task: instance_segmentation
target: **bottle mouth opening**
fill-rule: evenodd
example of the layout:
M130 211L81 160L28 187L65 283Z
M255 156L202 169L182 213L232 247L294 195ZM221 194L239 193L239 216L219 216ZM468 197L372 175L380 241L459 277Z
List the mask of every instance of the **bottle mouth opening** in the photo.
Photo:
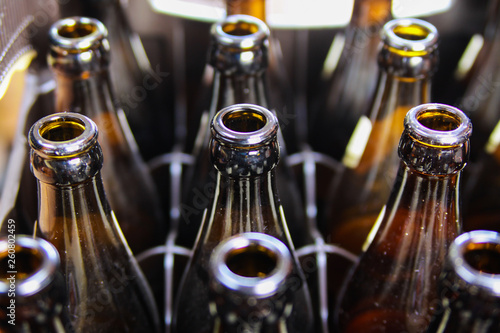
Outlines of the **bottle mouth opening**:
M448 254L448 260L458 275L464 280L471 284L488 289L497 295L500 295L500 234L492 231L484 230L476 230L458 236L451 245Z
M52 26L49 32L51 42L55 48L59 47L63 49L75 52L80 52L100 45L107 36L107 30L103 23L96 19L92 18L75 16L76 17L70 17L56 21Z
M262 129L266 124L266 119L264 114L258 110L250 110L240 109L233 112L227 113L223 116L222 121L225 127L232 131L244 133L248 133L257 131Z
M271 111L259 106L251 104L234 104L219 111L215 116L212 123L212 130L216 138L227 144L232 144L240 146L254 146L266 143L276 138L278 127L278 122L276 117Z
M247 36L255 33L259 31L259 26L256 24L251 22L241 21L237 21L235 22L229 22L223 23L222 27L222 31L227 34L229 35L238 36Z
M500 243L488 242L479 242L475 243L469 243L465 248L463 252L463 256L466 263L479 272L483 273L490 274L500 275Z
M418 105L407 112L404 123L406 131L417 140L423 143L443 147L450 147L461 146L467 142L472 132L472 125L470 119L460 110L454 107L445 104L431 103Z
M216 39L218 44L244 50L249 50L257 46L261 46L269 38L270 31L267 25L262 21L255 17L247 15L229 15L222 21L215 24L212 29L212 34Z
M384 28L382 30L382 39L395 51L403 52L402 55L407 56L421 56L426 54L433 50L437 46L438 36L438 32L435 26L426 21L413 18L405 18L403 19L394 19L385 24Z
M58 268L60 260L57 251L53 245L42 239L19 235L15 238L15 242L8 238L0 239L0 293L8 292L14 282L17 294L23 296L28 296L44 288L52 280L51 276L55 273Z
M277 257L275 253L268 248L259 244L251 243L249 245L243 248L233 249L227 254L225 263L230 271L237 275L252 278L266 278L277 268Z
M399 25L392 28L393 33L400 38L415 41L419 41L423 40L428 37L431 32L425 27L420 25L414 24L409 25L405 26Z
M70 112L54 113L37 121L30 130L29 135L29 141L32 148L36 151L52 157L60 157L73 156L75 153L85 151L95 145L98 136L97 127L94 122L87 117L80 114Z
M74 20L70 20L72 21L67 21L68 23L57 27L57 31L58 35L67 38L80 38L88 36L97 31L97 25L93 24L94 23L90 21Z
M445 109L433 109L429 108L422 112L417 115L417 119L420 124L429 129L437 131L451 131L455 130L460 127L461 122L461 118L456 114L449 111Z
M52 121L49 121L43 124L39 131L41 137L49 141L58 142L71 141L80 136L84 133L85 129L85 124L78 118L66 120L62 118L56 118Z
M225 288L246 295L258 297L267 297L276 293L284 286L287 276L291 273L292 265L292 261L290 252L283 242L274 237L266 234L254 232L249 232L236 235L220 243L215 249L211 257L210 262L211 270L216 282Z

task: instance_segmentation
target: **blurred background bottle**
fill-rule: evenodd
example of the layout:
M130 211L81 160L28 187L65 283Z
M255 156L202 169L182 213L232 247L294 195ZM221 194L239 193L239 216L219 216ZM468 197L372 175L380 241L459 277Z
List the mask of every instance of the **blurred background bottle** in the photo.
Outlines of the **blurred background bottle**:
M460 235L450 246L447 257L446 265L439 282L439 293L441 300L439 311L433 319L427 332L432 333L438 332L443 333L492 333L500 331L500 234L489 231L479 230Z
M276 117L269 111L259 106L247 104L237 104L220 110L212 121L211 160L217 171L212 197L195 244L194 249L180 286L174 316L174 330L179 332L202 331L210 328L210 296L206 287L208 282L209 260L214 249L219 243L236 234L247 232L261 232L277 238L284 243L293 256L292 273L295 277L294 303L290 310L295 319L295 313L302 313L294 324L298 331L308 332L312 326L312 315L311 302L304 275L294 254L294 249L280 202L275 182L275 167L279 160L279 147L277 137L279 127Z
M485 146L495 126L500 120L500 65L497 60L500 56L500 1L490 1L490 5L488 9L488 16L483 36L482 46L471 68L467 73L464 79L465 92L462 97L458 102L458 107L462 109L470 118L474 126L474 132L471 138L471 162L476 162Z
M31 163L33 173L38 180L39 213L36 234L50 241L57 249L61 258L61 269L64 275L69 298L68 312L76 332L99 332L113 330L135 332L159 332L159 319L153 296L144 276L133 256L116 218L106 198L100 171L103 164L103 154L97 139L97 126L88 118L77 113L65 112L44 117L34 124L29 134L29 142L31 146Z
M167 72L160 63L151 64L138 34L134 31L129 19L126 7L127 1L119 0L66 0L59 5L61 17L83 16L97 19L103 23L109 32L107 37L111 49L110 72L111 82L115 92L113 102L123 109L139 147L140 152L145 160L170 151L173 144L173 117L174 111L169 109L170 105L168 87L171 73Z
M63 277L60 271L60 260L58 252L52 244L42 239L20 234L15 237L7 237L0 239L0 331L7 333L29 333L33 332L46 333L59 333L74 332L68 317L67 309L68 297Z
M401 160L397 178L388 201L381 211L375 225L366 242L366 249L346 280L336 308L335 321L340 332L421 332L426 329L435 310L435 302L437 298L437 279L442 270L449 246L460 233L462 224L460 208L461 197L460 186L460 175L467 162L470 136L472 128L470 121L462 111L447 105L439 104L423 104L410 110L405 119L405 129L401 137L399 152Z
M392 18L391 7L391 0L355 0L350 22L343 33L336 34L334 41L337 45L343 44L338 61L333 69L322 69L327 72L322 80L322 85L319 89L319 94L311 107L311 124L309 140L313 149L326 154L341 161L346 146L354 130L359 118L368 111L376 89L378 68L377 63L377 55L380 44L380 32L385 23ZM329 50L334 53L337 50Z
M464 231L479 230L490 230L500 232L500 177L498 171L500 168L500 121L498 122L490 136L488 141L483 149L477 155L476 161L468 166L464 173L464 223Z

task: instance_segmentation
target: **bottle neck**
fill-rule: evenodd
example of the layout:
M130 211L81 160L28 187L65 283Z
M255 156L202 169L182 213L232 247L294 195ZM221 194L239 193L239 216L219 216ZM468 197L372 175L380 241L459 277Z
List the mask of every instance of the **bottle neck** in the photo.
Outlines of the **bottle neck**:
M352 14L349 26L350 30L357 29L363 29L370 30L378 27L377 31L369 32L378 34L378 30L388 21L392 18L392 0L355 0Z
M236 234L246 232L263 232L277 237L283 240L285 237L280 215L281 206L279 205L275 183L274 170L260 176L242 177L237 178L226 176L218 171L215 181L216 192L208 211L209 216L206 216L206 225L207 231L205 235L205 243L217 244L221 240Z
M78 237L80 246L88 246L93 248L95 239L103 240L104 244L99 245L103 247L109 245L113 246L118 244L123 236L118 231L118 226L109 204L106 198L100 172L80 184L61 186L38 181L39 203L38 226L39 231L43 237L53 243L59 251L61 258L61 265L64 271L67 267L79 266L89 260L81 257L82 253L73 250L71 238ZM96 260L95 267L100 266Z
M253 104L268 108L268 100L266 92L265 75L264 69L250 73L244 73L226 74L217 70L214 73L212 101L210 107L210 118L213 118L217 112L223 108L234 104L241 103Z
M389 117L393 114L396 118L395 125L401 128L400 134L403 128L403 121L406 114L412 107L422 104L430 102L431 86L432 75L423 75L419 77L401 77L393 74L391 68L381 68L378 78L377 88L373 104L368 117L372 122Z
M108 70L104 70L97 73L93 73L85 76L69 76L62 73L56 73L55 77L57 89L56 90L56 112L76 112L87 116L93 119L103 113L108 112L116 112L110 81Z

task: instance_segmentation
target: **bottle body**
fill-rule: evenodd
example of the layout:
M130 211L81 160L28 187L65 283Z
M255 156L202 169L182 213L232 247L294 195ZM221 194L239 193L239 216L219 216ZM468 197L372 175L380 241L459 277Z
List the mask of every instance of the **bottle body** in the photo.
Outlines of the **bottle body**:
M277 195L275 184L274 168L279 158L279 149L276 137L277 131L277 120L268 110L254 105L238 104L221 110L214 119L212 125L211 156L212 162L217 170L215 193L207 211L194 248L193 253L181 283L176 304L176 313L174 317L175 329L179 332L195 331L199 332L208 331L210 326L209 292L202 287L208 283L209 261L214 248L222 241L234 235L246 232L256 232L268 234L283 242L292 254L294 249ZM304 319L297 323L299 331L307 331L311 328L312 318L309 295L304 277L297 260L294 255L292 270L293 274L298 277L296 289L294 293L293 317L299 316Z
M67 291L70 298L67 307L75 331L96 332L112 330L141 332L145 330L155 332L159 329L158 315L151 292L142 272L134 259L106 197L100 174L103 159L101 150L97 141L97 129L95 124L88 118L78 114L65 112L45 117L35 123L30 131L31 159L32 171L38 180L39 202L39 210L37 234L50 241L57 249L61 258L61 269L65 278Z
M340 332L373 331L395 332L406 331L422 332L427 326L433 313L437 290L436 281L442 269L449 245L461 231L460 200L459 184L461 171L467 162L471 127L470 120L459 110L442 104L424 104L410 110L405 120L405 130L402 135L399 148L401 163L396 181L386 206L382 210L371 234L372 240L346 281L336 311L336 319Z

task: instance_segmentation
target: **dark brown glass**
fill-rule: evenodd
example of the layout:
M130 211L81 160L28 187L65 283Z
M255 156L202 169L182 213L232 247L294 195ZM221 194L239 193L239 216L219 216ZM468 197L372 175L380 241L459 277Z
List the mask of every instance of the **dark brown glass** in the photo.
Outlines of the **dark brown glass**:
M500 234L490 231L478 230L460 235L451 246L447 258L447 263L439 282L439 294L442 298L436 314L426 333L491 333L500 332Z
M118 222L107 200L100 172L103 162L103 155L97 139L97 127L90 119L80 114L65 112L45 117L34 124L29 134L32 171L38 181L39 214L36 234L50 241L57 249L61 258L61 269L64 275L69 301L67 305L72 324L77 332L105 332L109 331L130 332L159 332L158 315L153 296L144 276L133 256L121 230Z
M59 333L74 332L68 317L66 305L68 301L64 280L59 269L60 261L58 253L52 244L42 239L19 234L0 239L0 332L7 333Z
M136 255L165 241L166 227L155 187L146 165L142 160L122 109L117 107L114 102L114 93L108 69L109 64L110 46L107 40L107 30L101 22L95 19L80 17L72 17L55 22L50 31L51 50L48 57L48 61L54 73L56 82L56 112L72 111L80 113L89 117L96 123L100 131L99 140L105 160L102 170L103 181L111 206L116 214L123 232L132 251Z
M461 231L460 199L460 174L468 159L469 141L472 126L465 114L456 108L441 104L423 104L410 110L405 119L405 129L401 137L399 152L401 162L397 178L387 204L383 208L367 241L369 245L346 280L335 313L335 323L340 332L424 332L436 308L437 290L437 279L442 270L448 248Z
M338 160L341 159L348 142L360 116L368 111L376 91L378 66L377 59L380 42L380 32L385 23L389 21L392 17L390 0L355 0L351 20L344 33L345 39L344 46L338 62L332 74L321 85L325 88L320 89L320 93L312 107L311 124L309 140L313 149L326 154Z
M188 247L192 247L204 213L212 197L216 179L216 173L210 162L210 130L209 123L218 111L225 107L239 103L249 103L268 108L268 91L265 79L268 61L268 45L269 29L261 20L245 15L229 16L222 21L213 25L212 30L212 42L209 55L209 63L214 69L212 97L210 109L202 115L193 153L195 157L195 163L187 172L184 198L181 208L182 221L179 234L178 244ZM301 246L309 241L305 222L304 213L297 185L292 177L291 171L284 161L287 157L285 145L280 132L278 136L281 152L282 162L278 164L276 172L277 184L281 200L295 246Z
M292 274L296 277L293 292L294 302L289 322L298 331L306 332L312 329L312 318L311 303L304 275L294 254L294 249L279 201L275 180L275 168L279 158L279 147L277 139L278 125L276 117L268 110L255 105L245 104L236 104L219 111L213 121L211 127L212 137L210 147L212 164L217 171L211 200L205 215L189 262L179 289L174 316L174 332L208 332L211 328L210 294L206 288L209 280L209 260L216 246L227 238L246 232L260 232L275 237L285 244L293 257Z

